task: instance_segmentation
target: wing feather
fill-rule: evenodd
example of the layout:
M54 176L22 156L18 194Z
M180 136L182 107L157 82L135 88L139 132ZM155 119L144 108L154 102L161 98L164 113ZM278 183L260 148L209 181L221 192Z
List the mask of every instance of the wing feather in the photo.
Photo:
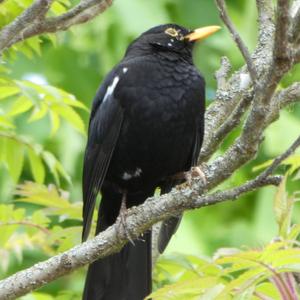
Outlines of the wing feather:
M98 92L95 98L92 110L89 128L88 142L87 145L84 158L83 175L83 225L82 240L85 241L87 239L90 229L97 195L100 190L108 169L111 158L117 142L122 125L124 115L123 110L118 100L114 96L113 90L116 84L115 76L113 74L108 76L108 78Z

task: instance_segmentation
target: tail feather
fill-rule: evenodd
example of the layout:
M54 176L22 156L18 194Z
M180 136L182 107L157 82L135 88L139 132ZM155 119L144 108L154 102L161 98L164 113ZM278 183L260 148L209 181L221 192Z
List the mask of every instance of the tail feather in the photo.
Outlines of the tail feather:
M152 278L151 243L151 230L144 234L139 239L134 241L134 244L130 243L126 244L120 252L96 261L89 266L82 300L142 300L151 292ZM98 216L97 233L104 230L115 222L118 214L121 200L121 195L115 191L111 190L102 192L102 198ZM127 200L134 205L139 204L136 202L143 202L146 198L145 194L141 199L141 195L135 196Z
M180 224L182 218L182 214L177 215L179 216L174 216L167 219L163 221L160 230L158 237L158 241L157 245L159 253L163 253L170 241L172 237L176 232ZM182 182L182 180L171 180L164 182L161 186L161 194L165 194L170 192L173 187L174 186Z
M151 291L151 232L147 232L142 238L136 241L134 245L130 243L126 245L120 252L95 262L89 266L83 297L84 300L143 300Z

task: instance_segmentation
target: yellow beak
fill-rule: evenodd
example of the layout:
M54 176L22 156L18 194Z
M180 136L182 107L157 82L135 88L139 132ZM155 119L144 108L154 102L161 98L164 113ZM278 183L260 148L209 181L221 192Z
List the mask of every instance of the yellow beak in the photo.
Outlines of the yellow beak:
M194 41L198 41L203 39L211 35L221 29L221 27L219 26L205 26L207 27L198 28L194 30L190 33L185 36L184 38L191 42Z

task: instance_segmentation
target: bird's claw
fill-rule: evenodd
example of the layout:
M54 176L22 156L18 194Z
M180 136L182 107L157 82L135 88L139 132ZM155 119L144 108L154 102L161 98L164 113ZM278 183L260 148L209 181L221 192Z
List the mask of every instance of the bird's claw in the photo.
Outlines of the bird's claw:
M206 177L204 173L199 167L196 166L191 168L190 172L185 172L185 177L188 184L191 185L194 178L200 178L205 185L207 182Z
M205 185L207 182L207 180L205 174L201 169L202 168L200 168L196 166L197 167L192 167L191 169L191 173L190 171L192 178L201 178L201 179Z
M117 230L118 232L122 232L122 230L121 226L123 227L124 233L126 237L129 241L131 244L135 245L135 244L128 230L126 223L127 214L126 201L126 194L124 194L122 198L122 200L119 215L117 221Z

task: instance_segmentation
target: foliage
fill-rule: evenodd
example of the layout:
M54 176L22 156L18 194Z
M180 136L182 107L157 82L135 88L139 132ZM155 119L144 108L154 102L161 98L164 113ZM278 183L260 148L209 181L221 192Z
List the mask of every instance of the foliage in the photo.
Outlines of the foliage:
M49 41L55 46L56 40L55 35L48 35L44 37L33 37L10 48L3 56L0 61L0 176L2 180L1 188L5 189L5 182L15 193L10 192L9 200L15 195L15 202L0 201L0 253L1 257L0 268L1 278L10 272L11 268L24 264L28 251L50 256L65 250L80 242L81 230L80 222L82 206L81 202L70 202L68 193L57 187L63 184L71 184L71 177L68 173L58 157L57 151L46 140L50 141L56 138L67 123L85 138L86 131L85 125L81 115L77 111L88 112L86 106L73 95L58 87L50 85L43 76L29 73L25 77L16 79L12 71L12 65L18 58L20 54L32 61L42 54L42 44ZM23 0L21 1L6 1L0 5L0 27L6 25L31 4L31 1ZM49 15L57 15L63 13L70 4L68 0L60 0L53 3ZM34 293L26 299L52 299L51 295L40 293ZM74 293L59 294L56 299L70 299ZM35 134L40 126L44 128L41 139ZM35 182L24 181L31 179ZM52 184L53 180L57 185ZM3 198L1 189L0 194Z
M52 153L43 150L41 145L32 143L29 138L21 136L17 133L16 119L20 116L24 115L28 112L32 112L26 122L34 122L44 118L48 113L50 117L52 126L51 133L52 137L57 131L60 126L60 118L64 119L70 123L73 127L83 134L85 134L84 123L74 108L86 109L85 105L80 102L72 95L58 88L47 85L41 85L25 80L12 80L4 76L0 80L0 101L6 101L3 106L0 112L0 162L4 162L15 182L18 182L23 166L25 149L29 159L33 176L36 181L41 183L44 181L45 173L44 164L47 164L57 183L59 180L58 173L68 180L70 179L61 165Z
M291 224L291 215L293 206L296 200L296 196L287 196L286 185L286 178L279 187L274 200L274 212L279 229L279 235L263 247L253 249L221 248L217 250L212 259L202 258L195 256L173 256L160 259L156 268L155 281L158 286L166 284L150 295L147 299L163 300L170 299L178 300L191 299L299 299L300 295L294 273L300 273L300 244L298 240L300 233L300 224Z
M1 230L0 243L1 261L0 266L5 272L8 268L10 260L17 258L21 262L23 250L36 248L41 250L47 255L53 255L62 251L66 250L80 242L81 225L64 226L63 221L68 220L81 221L81 216L82 204L77 202L70 203L67 192L58 189L53 185L47 186L31 182L27 182L17 187L16 193L19 197L16 202L28 203L38 205L30 212L25 208L16 208L13 204L5 205L0 205L0 224ZM56 216L56 221L52 218Z

